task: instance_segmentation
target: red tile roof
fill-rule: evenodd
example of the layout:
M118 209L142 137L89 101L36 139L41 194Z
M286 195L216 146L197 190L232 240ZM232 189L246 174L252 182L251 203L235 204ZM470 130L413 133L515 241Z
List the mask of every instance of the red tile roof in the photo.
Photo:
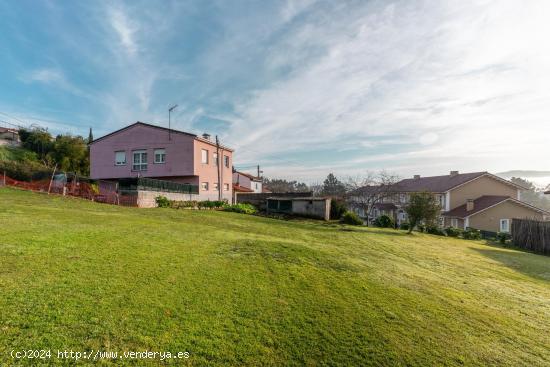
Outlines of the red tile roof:
M237 184L233 184L233 190L237 192L254 192L253 190Z
M250 179L256 181L261 181L263 180L259 177L239 171L235 171L235 173L242 175L249 178Z

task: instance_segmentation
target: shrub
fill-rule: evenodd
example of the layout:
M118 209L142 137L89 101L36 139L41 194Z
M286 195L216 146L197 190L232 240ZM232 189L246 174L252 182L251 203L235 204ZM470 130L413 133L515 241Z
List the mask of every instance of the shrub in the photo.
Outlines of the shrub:
M408 222L403 222L401 223L399 228L402 230L409 230L410 225L409 224Z
M428 225L426 228L426 233L433 234L433 235L446 236L446 232L437 226L433 225Z
M478 240L482 238L481 233L479 230L471 228L469 228L463 232L463 237L464 239L473 240Z
M171 201L167 198L163 196L157 196L155 199L155 201L157 205L157 207L163 208L167 208L170 207L171 203Z
M331 202L330 215L330 219L341 219L341 218L347 210L345 203L341 200L332 200Z
M350 211L346 211L342 216L341 218L341 222L345 224L354 225L361 225L364 223L363 222L359 216L355 213Z
M375 219L374 224L374 225L378 227L387 228L394 227L394 222L392 218L386 215L382 215Z
M223 209L225 211L234 212L244 214L254 214L258 211L257 210L253 205L244 203L239 203L241 204L228 205L226 204Z
M462 230L461 230L458 228L452 227L448 227L444 230L448 237L458 237L462 234Z
M506 244L507 240L511 239L511 235L509 233L503 232L498 232L497 234L497 238L500 243L502 244Z
M420 232L424 232L426 227L424 225L420 224L416 226L417 230Z

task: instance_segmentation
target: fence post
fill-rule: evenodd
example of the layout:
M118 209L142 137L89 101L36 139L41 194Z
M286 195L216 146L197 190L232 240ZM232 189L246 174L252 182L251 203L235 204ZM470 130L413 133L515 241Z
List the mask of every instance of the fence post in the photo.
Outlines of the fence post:
M49 184L48 191L48 195L50 194L51 186L52 186L53 178L54 178L57 165L57 163L54 167L54 170L53 170L51 178Z

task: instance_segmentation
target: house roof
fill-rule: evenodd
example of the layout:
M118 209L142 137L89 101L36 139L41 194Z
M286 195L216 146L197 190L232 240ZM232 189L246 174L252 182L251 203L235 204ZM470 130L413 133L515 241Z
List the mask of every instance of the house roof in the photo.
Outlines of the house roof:
M254 190L248 188L243 186L241 186L237 184L233 184L233 190L237 192L254 192Z
M474 172L472 173L465 173L452 175L448 175L424 177L405 179L398 182L395 186L396 191L403 192L421 192L423 191L440 193L445 192L455 187L487 174L487 172Z
M263 180L259 177L239 171L237 171L233 172L244 176L249 178L250 179L254 181L261 181Z
M138 121L134 123L115 131L93 140L89 145L91 145L99 141L111 136L139 125L158 129L177 134L181 134L193 137L197 140L208 143L212 145L217 145L213 142L198 136L195 134L173 129L168 129L168 128L155 125ZM230 148L222 145L219 146L225 150L234 151Z
M302 200L319 201L323 201L331 198L329 197L268 197L267 200Z
M372 206L380 210L393 210L397 209L397 206L393 203L376 203Z
M12 128L0 127L0 133L6 133L6 132L18 134L18 129Z
M536 211L546 214L550 214L544 210L531 205L521 201L517 200L507 196L498 196L486 195L478 198L474 200L474 209L469 211L466 210L468 204L464 204L449 211L442 214L443 216L461 218L465 218L476 214L485 210L489 208L500 204L507 201L510 201L516 204L524 206Z

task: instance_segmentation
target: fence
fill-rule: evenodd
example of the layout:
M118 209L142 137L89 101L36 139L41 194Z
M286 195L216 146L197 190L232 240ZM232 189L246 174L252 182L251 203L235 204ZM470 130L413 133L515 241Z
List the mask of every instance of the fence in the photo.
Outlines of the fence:
M526 219L513 219L511 229L512 237L512 241L515 246L523 248L532 251L545 254L550 254L550 222Z
M187 184L169 181L159 180L147 178L129 178L119 179L119 190L130 191L143 190L168 192L190 194L199 194L198 186L196 185Z

